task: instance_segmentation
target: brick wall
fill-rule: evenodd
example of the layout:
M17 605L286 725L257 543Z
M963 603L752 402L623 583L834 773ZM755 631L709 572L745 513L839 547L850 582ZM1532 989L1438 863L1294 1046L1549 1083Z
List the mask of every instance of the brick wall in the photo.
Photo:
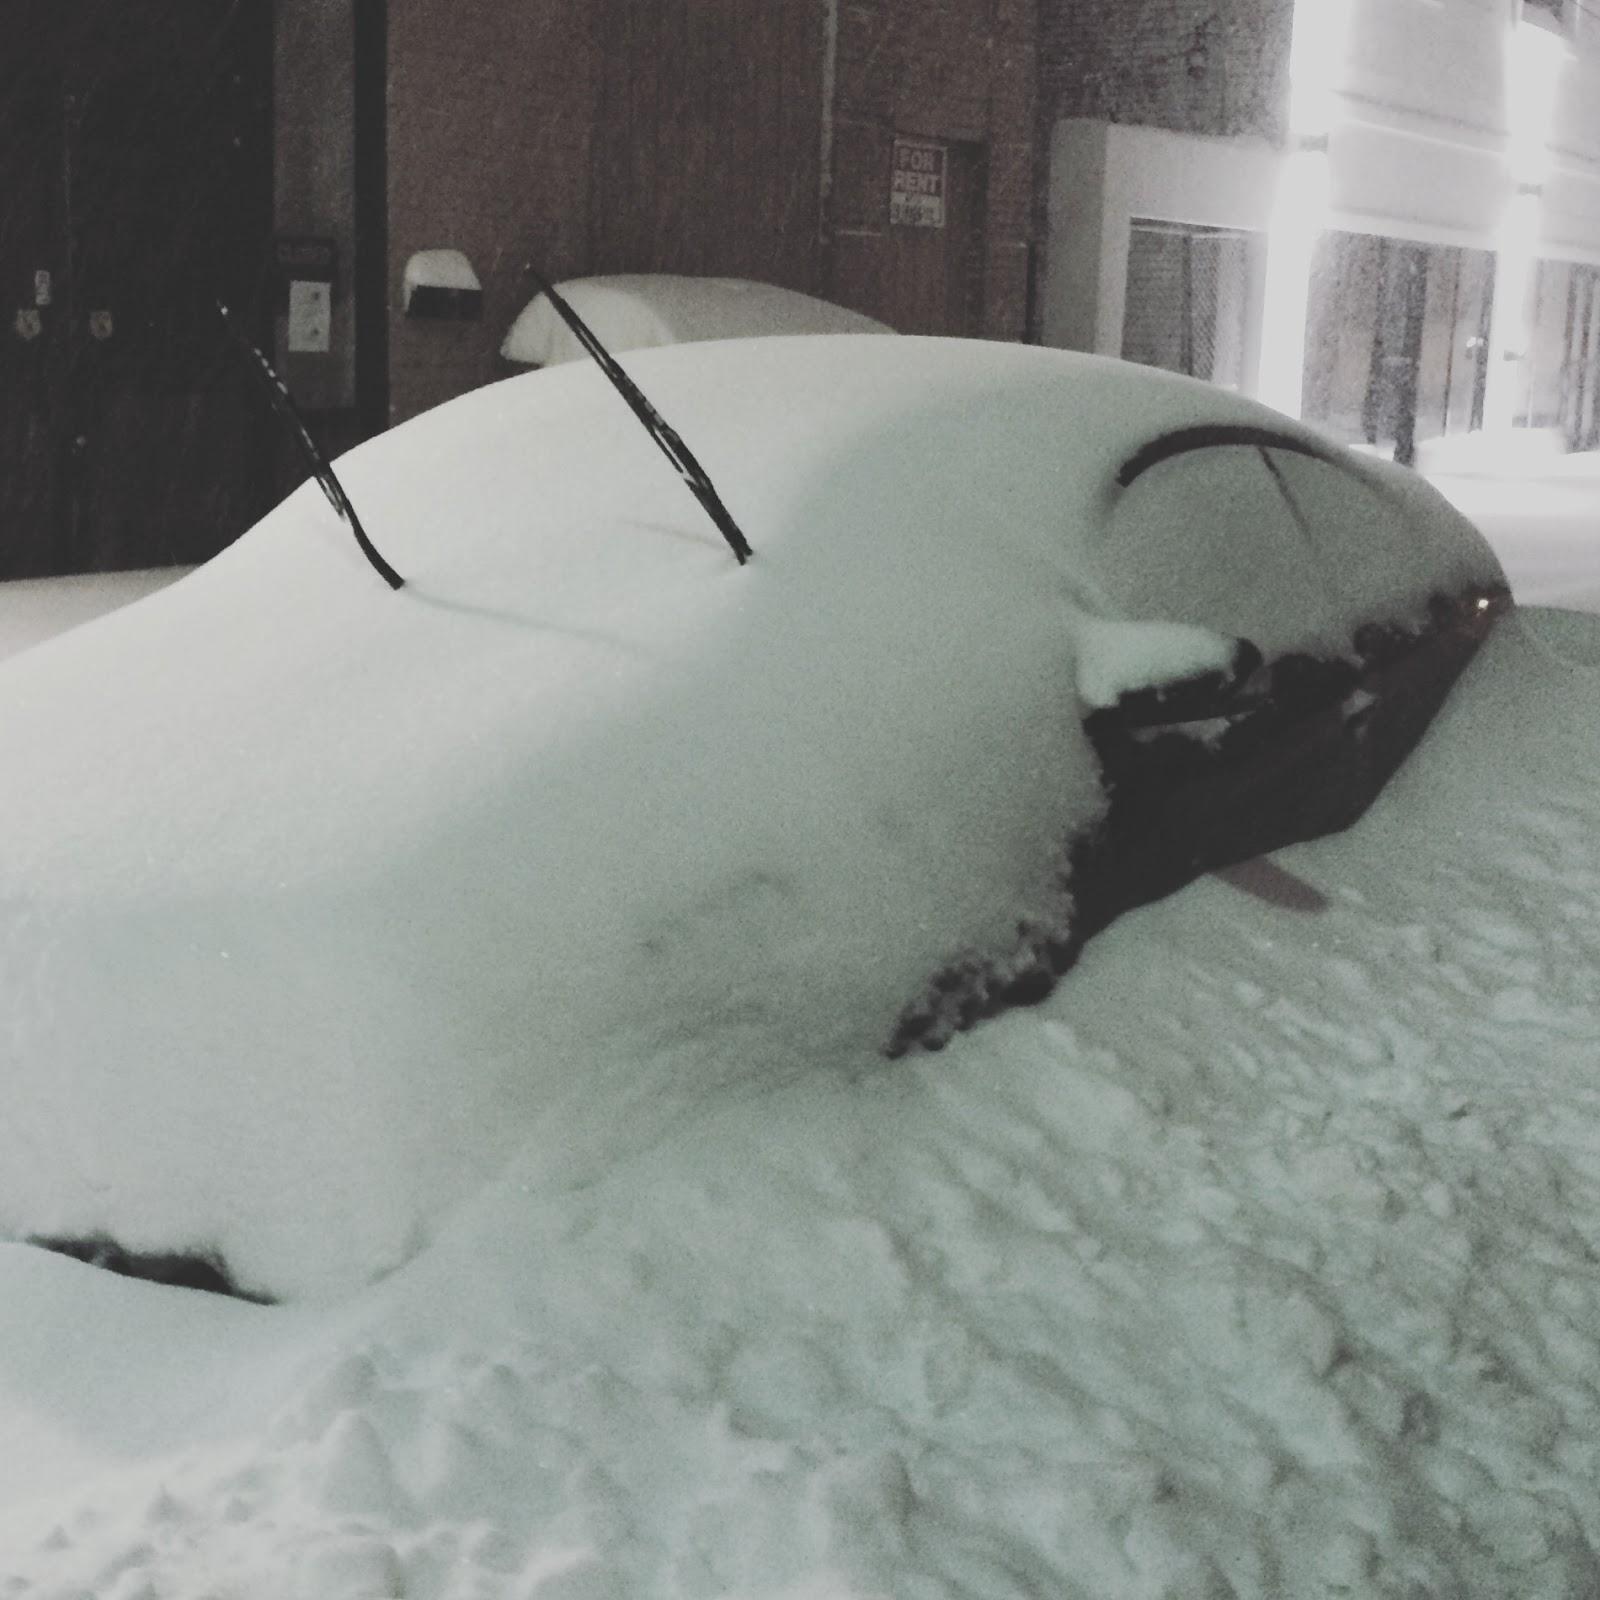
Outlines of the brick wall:
M918 256L931 256L933 242L887 221L892 141L896 132L960 144L974 188L975 272L981 282L975 325L965 331L1003 338L1022 337L1026 313L1033 165L1035 54L1035 0L837 0L837 51L832 123L833 171L829 222L831 291L834 297L915 332L915 310L926 297L918 283ZM953 238L941 242L951 251L961 248Z
M1146 125L1182 132L1230 136L1252 134L1276 140L1282 136L1293 0L1071 0L1039 0L1040 83L1045 124L1068 116Z
M525 296L520 267L531 257L553 276L593 272L672 271L755 277L834 297L914 331L942 304L928 280L948 239L888 225L890 150L896 132L951 142L971 239L960 269L972 283L973 333L1019 338L1024 330L1032 207L1036 0L487 0L391 0L389 16L388 165L391 417L397 421L494 377L497 343ZM466 251L485 287L480 324L408 321L401 311L400 273L413 251L449 245ZM824 216L823 127L832 112L831 198ZM835 29L834 88L829 104L824 47Z
M588 269L597 272L660 271L748 277L809 291L818 287L820 125L823 29L818 0L606 0L598 5L600 70L595 115L592 224Z
M596 67L591 8L584 0L540 0L536 5L493 0L391 0L388 29L389 71L388 183L390 279L390 412L396 421L491 379L500 338L526 296L520 269L532 257L555 276L584 268L588 252L591 156ZM400 282L405 261L415 250L452 246L467 252L485 288L481 323L424 322L404 318Z

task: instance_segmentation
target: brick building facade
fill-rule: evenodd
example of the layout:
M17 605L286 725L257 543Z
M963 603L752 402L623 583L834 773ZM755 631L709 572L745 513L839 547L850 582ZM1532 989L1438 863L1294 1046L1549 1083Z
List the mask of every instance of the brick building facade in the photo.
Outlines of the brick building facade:
M827 104L832 171L822 223L828 248L821 292L907 330L1021 338L1026 327L1032 203L1036 64L1034 0L844 0L826 9L837 39L834 83ZM949 216L942 237L890 223L884 186L897 134L936 141L949 149Z
M226 6L195 0L15 0L31 50L0 58L0 161L11 200L0 235L0 267L16 340L0 397L0 469L17 571L199 559L242 531L304 467L289 434L259 423L262 397L238 393L238 351L215 312L218 301L267 352L329 453L501 374L497 349L528 293L527 263L557 278L624 271L751 277L834 299L910 332L1020 338L1028 325L1034 167L1037 0L248 0ZM403 287L412 256L442 249L465 256L482 288L477 320L407 316ZM80 79L92 115L66 114L61 84ZM137 353L133 330L171 323L184 337L149 335ZM196 228L177 247L172 196ZM116 384L98 384L103 344L115 355ZM100 331L59 308L83 301Z
M316 432L332 451L497 376L500 340L528 294L527 263L553 276L666 271L756 278L830 298L910 332L1037 340L1167 365L1253 392L1406 457L1428 439L1492 424L1600 442L1600 10L1588 0L532 0L275 0L223 8L229 65L212 63L206 0L78 0L25 0L34 38L78 41L64 56L102 116L29 110L51 77L26 60L8 63L15 127L0 151L13 201L0 236L0 269L20 320L0 426L11 528L27 527L28 567L170 560L232 535L285 481L290 444L264 442L218 398L219 288L270 349ZM477 321L408 317L401 288L412 255L445 248L465 255L483 286ZM56 311L81 298L118 355L116 397L80 391L100 349L88 322ZM213 221L177 259L158 207L175 192ZM85 71L129 31L175 43L114 74ZM141 298L186 332L134 357ZM289 302L313 306L317 337L288 338ZM1339 15L1350 27L1303 53L1293 43ZM1302 110L1313 77L1323 118L1309 138ZM193 357L180 384L170 370L180 344ZM99 407L94 429L63 421Z
M909 331L1022 338L1027 318L1035 133L1035 0L615 0L466 0L447 8L421 0L388 0L385 102L389 416L396 421L494 375L494 348L523 297L525 261L552 275L654 271L753 277L831 298ZM463 250L482 281L484 316L479 324L421 323L404 317L397 284L411 252L440 246ZM921 229L890 221L888 198L897 137L944 150L945 226Z
M388 0L385 56L386 283L390 420L398 420L490 379L497 340L524 298L522 266L534 256L556 274L583 260L588 248L598 66L587 0L542 0L535 6L496 0ZM425 321L406 318L400 284L405 262L415 251L454 248L466 254L484 285L481 322Z

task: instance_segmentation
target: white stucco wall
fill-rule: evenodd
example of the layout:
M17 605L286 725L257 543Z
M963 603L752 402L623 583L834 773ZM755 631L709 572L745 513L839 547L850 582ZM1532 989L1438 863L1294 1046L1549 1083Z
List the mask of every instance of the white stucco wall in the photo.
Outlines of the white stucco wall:
M1266 143L1194 136L1144 127L1072 119L1059 122L1053 132L1049 167L1047 264L1041 306L1041 331L1044 344L1117 355L1121 349L1130 223L1137 217L1265 232L1281 155Z
M1572 56L1559 81L1554 111L1553 144L1557 150L1600 163L1600 16L1592 9L1578 11L1572 43Z
M1329 142L1332 228L1494 250L1514 185L1507 162L1508 59L1517 8L1513 0L1351 0L1350 30L1335 93L1335 127ZM1065 119L1053 129L1049 161L1046 257L1041 303L1041 330L1044 343L1115 354L1120 352L1130 222L1139 216L1264 231L1284 153L1262 142L1192 136L1146 127ZM1546 182L1535 254L1600 263L1600 14L1581 10L1558 72L1552 118L1553 165Z
M1344 114L1359 114L1363 102L1379 114L1397 108L1445 123L1441 136L1448 137L1448 126L1503 135L1505 128L1504 43L1514 15L1512 0L1351 0L1344 64L1339 81Z
M1436 118L1368 103L1362 107L1363 114L1340 122L1330 136L1330 226L1353 231L1385 234L1423 241L1490 248L1513 186L1504 155L1504 137L1465 126L1441 126Z
M1331 140L1335 226L1491 249L1514 186L1506 163L1508 139L1508 70L1518 6L1511 0L1351 0L1351 27L1336 99L1338 126ZM1557 158L1546 182L1536 254L1570 259L1600 261L1600 17L1579 9L1556 78L1550 141Z

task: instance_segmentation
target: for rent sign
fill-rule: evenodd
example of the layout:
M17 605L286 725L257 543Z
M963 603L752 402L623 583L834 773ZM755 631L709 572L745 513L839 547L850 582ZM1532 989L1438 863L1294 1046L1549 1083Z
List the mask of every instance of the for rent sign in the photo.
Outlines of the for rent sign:
M894 141L890 196L890 224L941 228L945 226L945 206L947 163L947 147L939 143L897 137Z

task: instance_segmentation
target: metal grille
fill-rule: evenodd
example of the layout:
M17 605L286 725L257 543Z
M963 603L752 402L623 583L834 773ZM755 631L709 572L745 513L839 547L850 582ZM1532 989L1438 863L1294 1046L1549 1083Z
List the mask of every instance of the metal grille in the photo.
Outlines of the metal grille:
M1131 222L1121 354L1125 359L1199 377L1235 389L1244 380L1249 280L1249 233L1138 217Z

